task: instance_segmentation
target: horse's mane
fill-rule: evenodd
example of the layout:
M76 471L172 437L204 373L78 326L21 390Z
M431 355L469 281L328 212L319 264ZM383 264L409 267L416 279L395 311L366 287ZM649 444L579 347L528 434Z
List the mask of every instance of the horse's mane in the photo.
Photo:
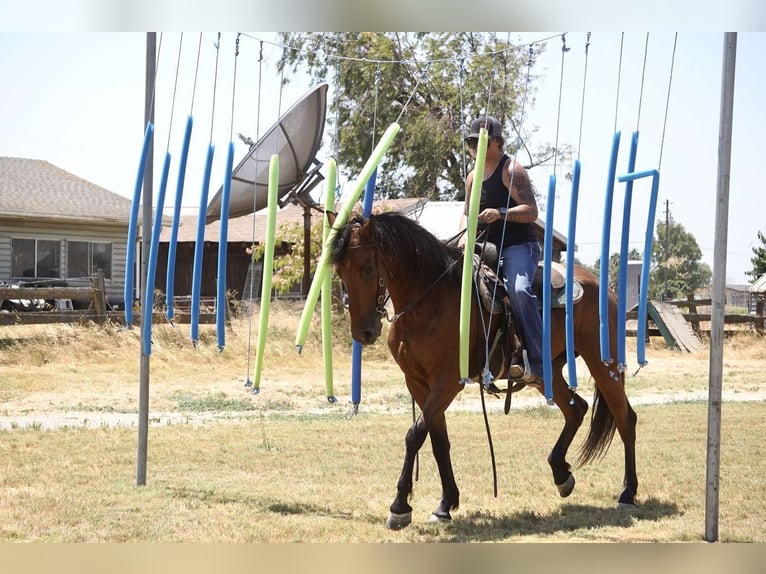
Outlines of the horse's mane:
M399 273L403 273L417 283L430 284L442 275L448 280L458 278L462 275L462 266L455 261L462 260L462 250L448 246L411 218L395 212L385 212L370 216L373 232L373 242L378 248L382 256L396 259L399 265ZM331 246L330 260L334 263L342 259L350 243L353 226L363 224L365 220L357 215L339 230Z

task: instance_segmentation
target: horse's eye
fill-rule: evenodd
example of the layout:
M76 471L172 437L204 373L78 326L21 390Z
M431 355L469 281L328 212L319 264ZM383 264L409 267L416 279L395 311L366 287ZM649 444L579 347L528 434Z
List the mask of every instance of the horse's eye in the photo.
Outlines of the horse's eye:
M367 264L364 268L363 270L363 274L366 278L367 277L371 276L373 273L373 269L372 265Z

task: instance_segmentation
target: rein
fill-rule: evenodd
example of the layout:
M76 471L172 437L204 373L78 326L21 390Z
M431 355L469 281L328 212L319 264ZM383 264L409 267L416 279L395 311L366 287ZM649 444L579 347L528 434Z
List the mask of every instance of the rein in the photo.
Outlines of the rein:
M407 304L403 309L390 317L385 307L386 302L391 298L389 292L384 296L378 295L378 301L379 305L377 309L378 313L382 315L389 323L393 323L404 314L413 309L438 282L455 266L458 260L455 260L433 282L414 299ZM393 280L394 275L387 267L384 260L381 255L379 248L376 247L376 271L377 269L377 261L380 261L387 274L389 280ZM378 273L379 289L385 289L382 276Z

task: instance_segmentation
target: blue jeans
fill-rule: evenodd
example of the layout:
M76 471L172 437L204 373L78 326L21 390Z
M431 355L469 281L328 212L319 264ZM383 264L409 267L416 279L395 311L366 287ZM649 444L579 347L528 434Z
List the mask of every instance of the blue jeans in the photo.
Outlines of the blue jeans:
M505 287L509 297L514 318L519 329L524 348L526 349L532 373L542 378L543 373L542 364L542 321L537 302L537 298L532 292L532 285L541 253L541 248L537 241L522 244L509 246L502 250L501 257L501 270L505 283Z

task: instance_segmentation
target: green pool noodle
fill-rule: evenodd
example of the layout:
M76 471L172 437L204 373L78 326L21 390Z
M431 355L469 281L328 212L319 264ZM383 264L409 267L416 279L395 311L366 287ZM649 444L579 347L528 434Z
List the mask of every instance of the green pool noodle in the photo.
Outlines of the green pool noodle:
M276 213L278 202L279 160L278 154L273 154L269 166L269 173L267 219L267 225L265 238L264 262L261 295L261 302L258 337L256 351L254 380L253 389L259 389L261 373L266 342L270 307L273 272L273 262L275 242Z
M321 293L322 339L325 376L326 395L329 399L334 397L333 383L332 342L332 275L328 272L324 278ZM337 176L337 168L336 161L331 158L328 163L325 211L335 211L335 191ZM327 240L331 227L326 212L323 221L323 242Z
M470 382L469 373L469 356L470 324L472 289L472 272L476 230L478 219L486 153L488 141L488 134L485 128L481 128L478 143L474 174L472 183L466 231L466 235L462 276L462 286L460 302L460 316L459 337L460 345L459 354L461 383Z
M361 172L359 178L355 183L350 195L337 217L324 243L322 253L320 257L300 320L295 342L298 353L300 353L306 338L312 313L316 305L324 278L330 270L329 260L330 256L328 246L332 241L340 228L344 225L364 189L367 182L389 148L400 129L399 123L394 122L387 129L376 146Z

